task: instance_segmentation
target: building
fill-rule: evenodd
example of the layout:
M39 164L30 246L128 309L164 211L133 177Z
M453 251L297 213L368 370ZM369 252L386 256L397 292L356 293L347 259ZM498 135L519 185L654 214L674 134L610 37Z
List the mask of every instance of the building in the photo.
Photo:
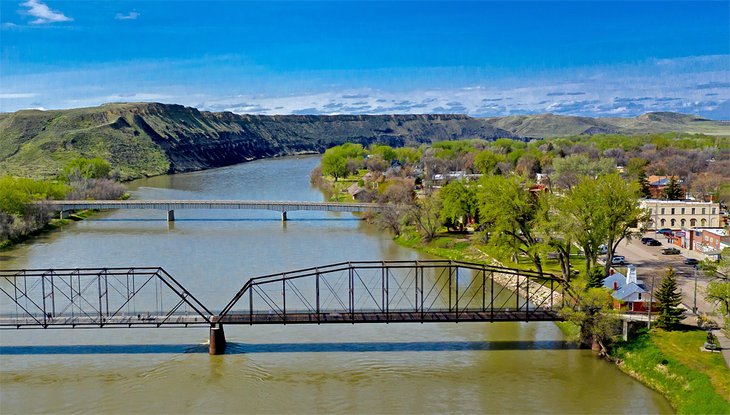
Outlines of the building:
M672 178L673 177L677 182L681 184L683 182L677 176L661 176L651 175L646 178L646 180L650 193L653 198L661 198L664 194L664 190L669 184Z
M702 253L710 257L715 257L717 260L724 246L730 244L730 234L726 228L715 228L713 229L702 229L699 237L695 236L694 247L695 251Z
M603 280L603 286L612 291L612 295L614 299L614 308L620 310L636 312L643 312L648 310L649 304L651 305L650 296L644 285L643 281L637 279L636 268L630 264L627 269L627 275L625 276L618 272L614 272Z
M649 210L651 215L648 224L648 229L655 229L668 228L673 229L703 227L717 227L722 225L722 219L719 204L714 202L709 202L689 200L671 200L649 199L641 199L639 203L641 208Z

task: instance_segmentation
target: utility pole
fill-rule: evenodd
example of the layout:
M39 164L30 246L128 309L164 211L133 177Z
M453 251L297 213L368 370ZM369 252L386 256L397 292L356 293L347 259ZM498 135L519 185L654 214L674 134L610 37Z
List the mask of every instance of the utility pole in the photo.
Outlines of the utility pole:
M694 294L693 309L693 313L697 315L697 265L695 265L694 268Z
M651 329L651 313L653 302L653 295L655 278L655 274L652 274L652 279L650 295L650 299L648 307L648 318L647 329Z

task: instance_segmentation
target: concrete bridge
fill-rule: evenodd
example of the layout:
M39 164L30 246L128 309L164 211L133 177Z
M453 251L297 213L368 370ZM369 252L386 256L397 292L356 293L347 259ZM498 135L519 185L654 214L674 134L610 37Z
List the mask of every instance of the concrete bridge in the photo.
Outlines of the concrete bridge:
M345 203L323 202L295 201L234 200L55 200L39 202L38 203L60 212L61 219L67 217L69 211L87 209L151 209L167 211L167 221L175 221L174 211L181 209L234 209L257 210L268 210L280 212L283 221L287 221L287 212L292 211L360 212L377 211L384 209L383 205L368 203Z

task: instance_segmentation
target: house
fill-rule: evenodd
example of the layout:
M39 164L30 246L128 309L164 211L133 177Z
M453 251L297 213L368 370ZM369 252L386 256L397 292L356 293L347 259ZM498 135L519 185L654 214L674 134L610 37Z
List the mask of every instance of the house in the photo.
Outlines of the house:
M646 178L647 184L652 197L655 198L661 198L664 194L664 190L669 184L673 177L680 185L683 181L676 176L661 176L651 175Z
M620 310L636 312L647 311L650 303L650 296L642 280L637 280L635 266L629 265L626 277L619 272L611 271L614 272L603 280L603 286L612 291L612 295L614 299L614 308Z
M432 176L432 181L441 184L453 180L464 180L468 181L477 180L483 175L481 174L470 174L465 171L452 171L446 174L436 174Z
M684 227L694 228L697 227L716 227L721 226L722 214L721 216L719 203L690 200L671 200L649 199L642 199L638 202L641 208L649 210L650 216L647 228L654 229L668 228L677 230Z
M368 202L370 197L365 188L360 187L357 183L353 183L352 185L347 188L347 192L352 196L355 201L362 202Z

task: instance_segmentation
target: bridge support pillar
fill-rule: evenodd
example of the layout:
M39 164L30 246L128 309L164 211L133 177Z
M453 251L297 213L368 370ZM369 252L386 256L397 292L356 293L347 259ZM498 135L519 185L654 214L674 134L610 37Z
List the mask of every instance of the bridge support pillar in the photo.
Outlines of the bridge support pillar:
M287 217L287 213L286 211L282 211L281 218L282 218L282 222L286 222L288 220Z
M210 327L209 350L209 355L217 355L224 354L226 346L226 341L222 323L217 325Z
M70 211L65 210L61 210L59 213L59 219L67 219L70 215Z
M167 221L170 222L174 222L175 220L174 210L168 210L167 213Z

